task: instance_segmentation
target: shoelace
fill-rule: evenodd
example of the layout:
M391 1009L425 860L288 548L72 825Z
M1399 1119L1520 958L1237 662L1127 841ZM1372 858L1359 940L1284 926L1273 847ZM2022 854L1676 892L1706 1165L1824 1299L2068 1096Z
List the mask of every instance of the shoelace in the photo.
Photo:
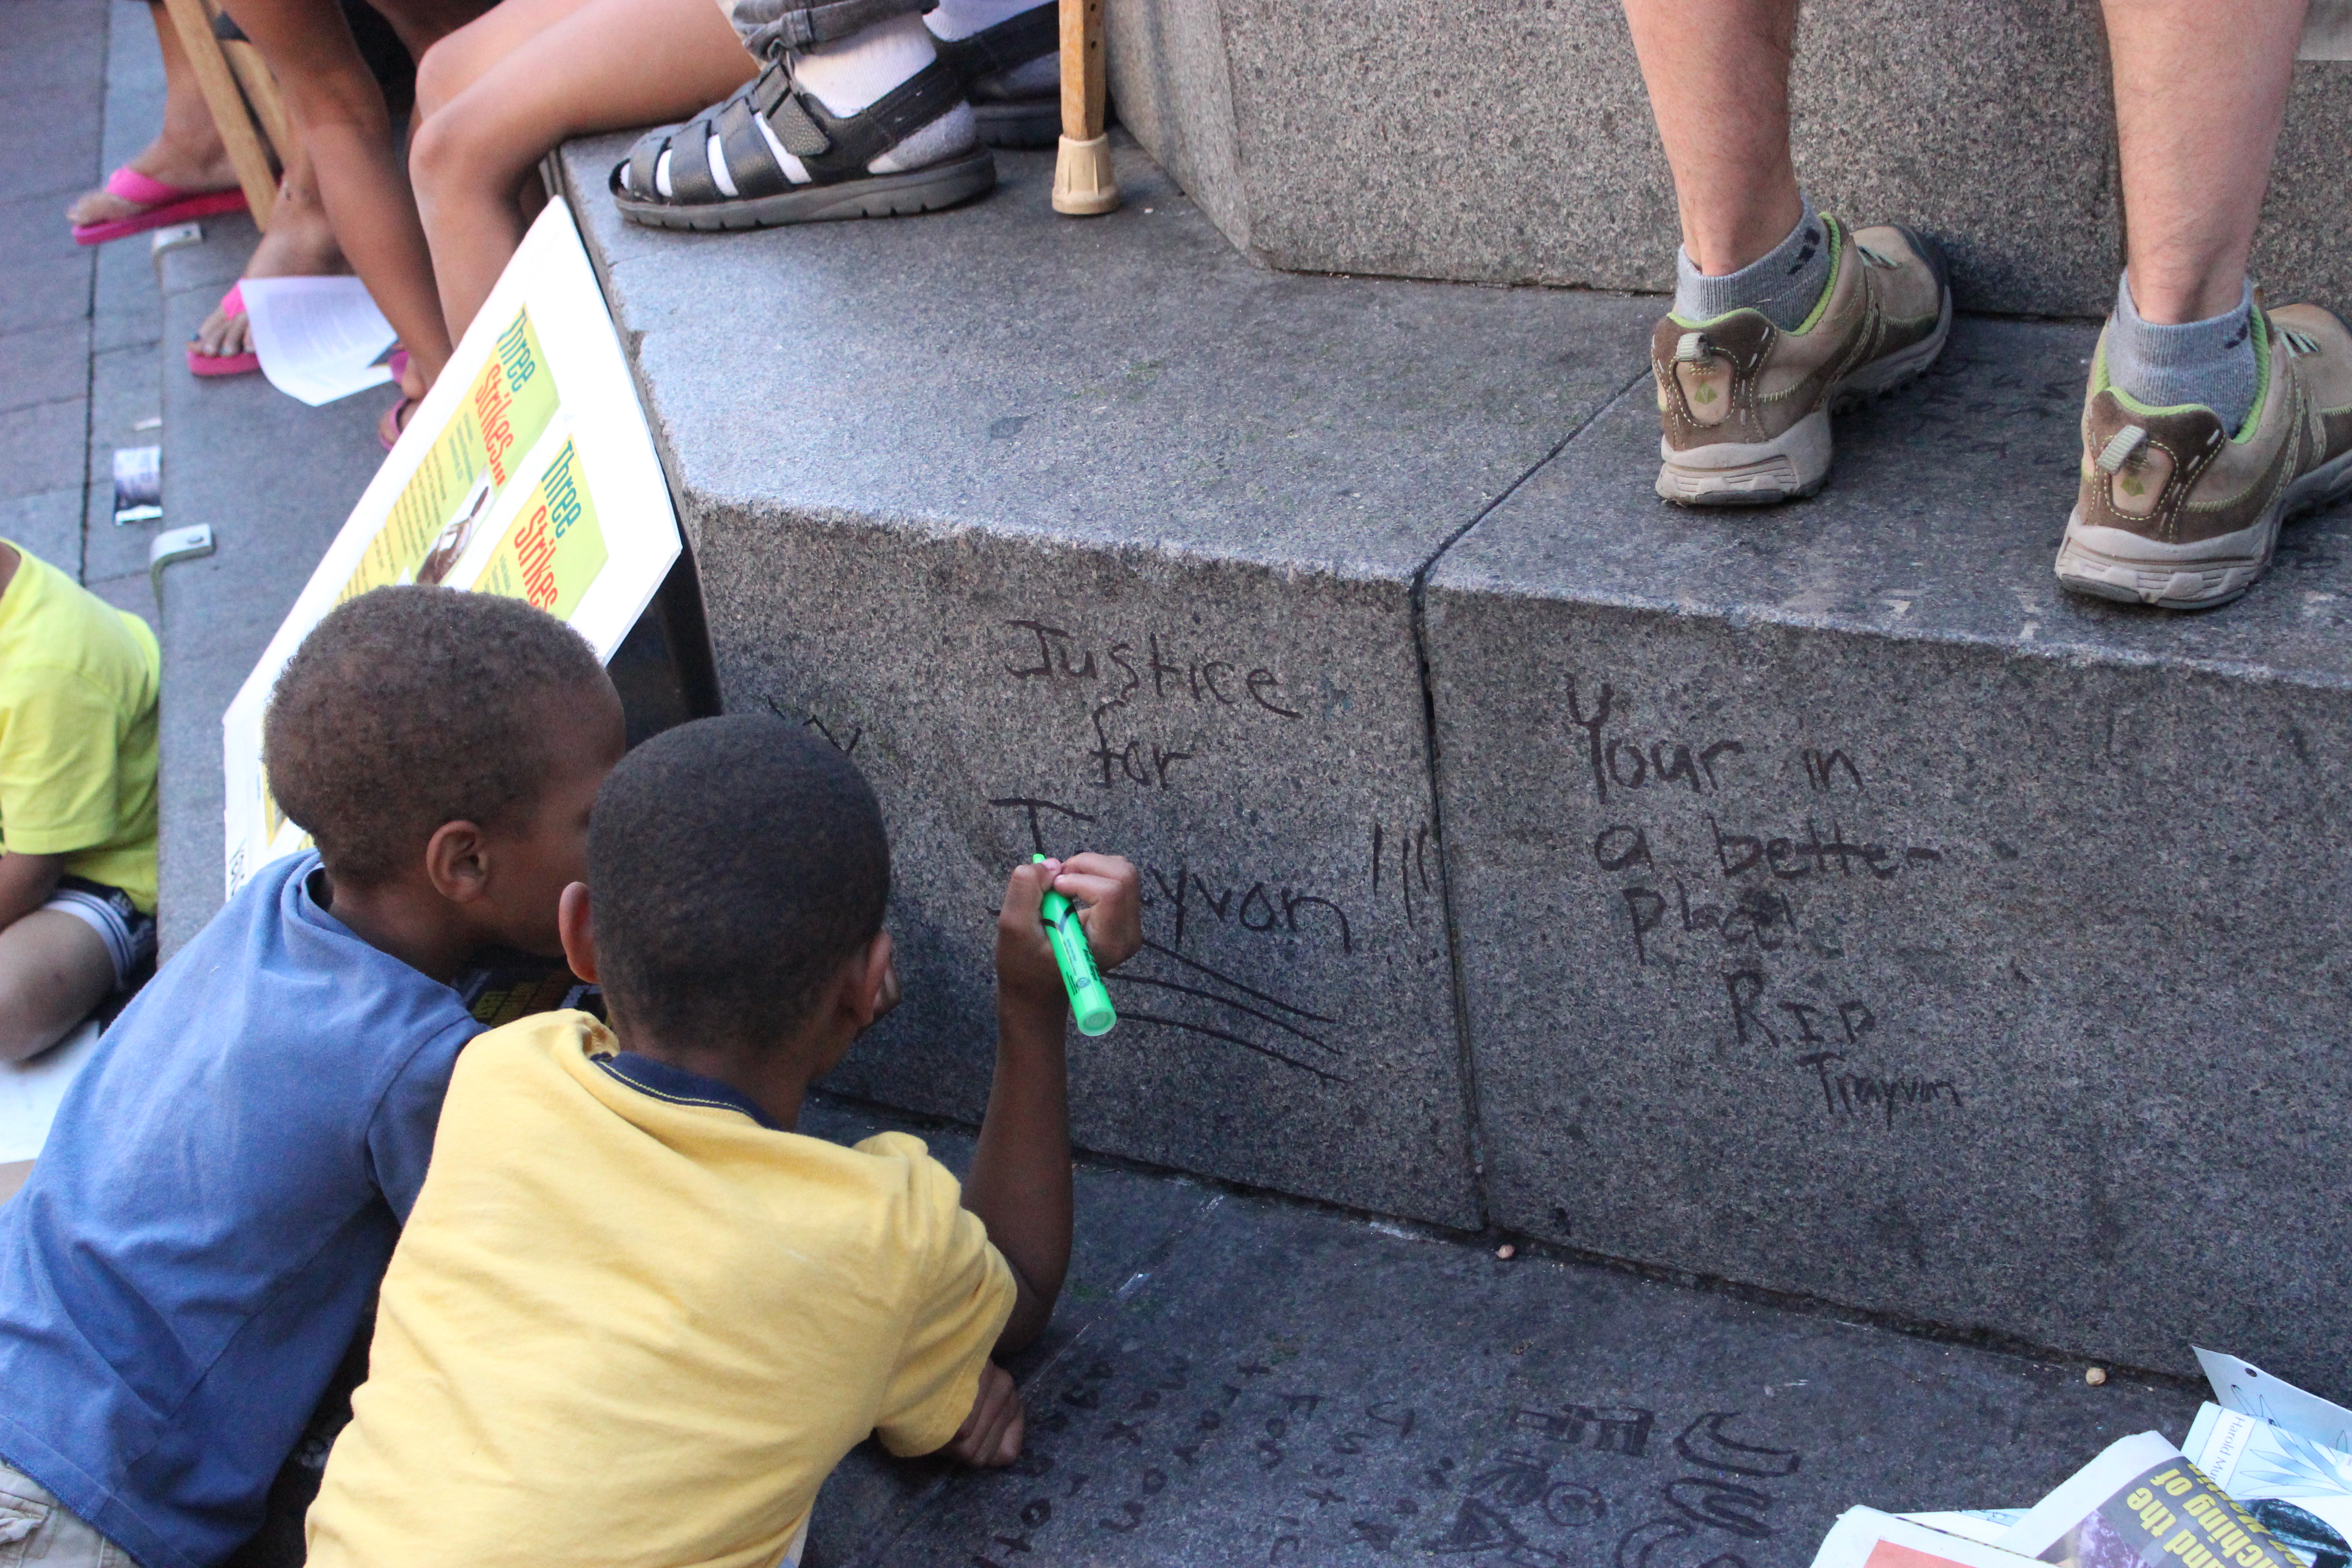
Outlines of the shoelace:
M1713 353L1713 347L1703 331L1693 331L1685 332L1679 337L1674 355L1674 361L1678 363L1696 363L1705 362Z
M2282 328L2279 334L2291 354L2299 357L2314 355L2322 352L2319 341L2310 335L2294 329Z
M1856 242L1853 248L1866 263L1883 269L1894 269L1899 265L1896 261L1868 247Z

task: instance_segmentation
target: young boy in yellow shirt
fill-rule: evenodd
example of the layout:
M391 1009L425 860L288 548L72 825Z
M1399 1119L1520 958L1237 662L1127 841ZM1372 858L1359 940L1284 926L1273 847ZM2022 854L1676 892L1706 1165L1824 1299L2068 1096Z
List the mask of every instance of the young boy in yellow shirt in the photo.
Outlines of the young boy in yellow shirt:
M123 989L153 955L157 884L158 645L152 630L135 616L115 608L20 547L0 540L0 1059L22 1060L57 1043L112 991Z
M626 744L623 705L592 647L563 623L518 600L443 588L400 585L353 597L322 618L278 675L264 720L265 764L277 801L318 847L264 865L129 1005L80 1068L26 1186L0 1207L0 1564L30 1560L47 1568L213 1568L268 1522L269 1494L356 1336L428 1164L443 1097L460 1050L482 1031L450 983L485 948L557 952L562 892L585 872L590 814L599 787Z
M792 1132L804 1095L877 1016L889 991L888 846L874 795L846 757L774 718L738 715L674 728L624 758L600 792L591 829L588 883L564 890L558 924L574 972L602 981L611 1027L580 1012L540 1015L477 1038L458 1063L442 1111L433 1163L383 1284L369 1369L307 1522L312 1568L394 1564L771 1568L797 1563L820 1482L870 1432L902 1456L943 1450L970 1464L1003 1465L1017 1458L1024 1430L1018 1395L990 1353L1020 1349L1045 1327L1068 1259L1071 1199L1064 1041L1068 1005L1038 911L1049 885L1076 901L1101 965L1120 963L1140 947L1139 878L1127 860L1095 854L1016 868L997 927L998 1042L994 1084L966 1187L906 1134L884 1133L848 1149Z

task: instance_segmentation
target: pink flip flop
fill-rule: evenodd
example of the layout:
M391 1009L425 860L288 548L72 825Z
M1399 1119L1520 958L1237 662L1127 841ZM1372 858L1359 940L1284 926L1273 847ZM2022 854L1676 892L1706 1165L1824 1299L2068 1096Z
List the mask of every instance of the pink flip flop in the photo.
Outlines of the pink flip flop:
M223 377L255 373L261 368L257 353L250 351L236 355L211 355L201 353L192 343L185 352L190 373L200 377ZM246 310L239 286L234 286L221 300L220 310L226 315L243 314Z
M72 235L78 245L91 246L194 218L247 209L247 201L241 188L196 193L170 186L126 166L118 168L110 174L104 187L109 194L146 209L130 216L92 225L73 225Z
M393 450L419 402L404 395L380 416L377 432L380 444L387 453Z

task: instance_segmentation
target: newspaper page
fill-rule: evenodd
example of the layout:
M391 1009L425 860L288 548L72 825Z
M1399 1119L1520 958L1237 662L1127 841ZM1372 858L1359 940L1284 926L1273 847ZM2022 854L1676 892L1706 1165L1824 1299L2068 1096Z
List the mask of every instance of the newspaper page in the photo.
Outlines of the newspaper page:
M1915 1521L1886 1514L1869 1508L1854 1508L1841 1515L1813 1561L1812 1568L2025 1568L2030 1560L1977 1540L1932 1529Z
M2044 1499L2000 1540L2000 1545L2017 1554L2071 1568L2309 1568L2158 1433L2146 1432L2120 1439Z
M260 725L272 683L303 637L337 604L382 585L416 583L519 596L565 619L608 659L651 600L683 548L670 496L625 357L567 205L559 200L544 208L434 387L351 514L223 719L226 885L231 896L264 863L305 847L307 837L278 810L263 771Z
M2208 1403L2201 1409L2184 1447L2189 1458L2314 1568L2346 1568L2352 1563L2352 1455L2313 1441L2294 1430Z
M1911 1512L1896 1516L1907 1521L1988 1544L1998 1542L2001 1536L2025 1517L2027 1510L2022 1509L2004 1509L1917 1512Z

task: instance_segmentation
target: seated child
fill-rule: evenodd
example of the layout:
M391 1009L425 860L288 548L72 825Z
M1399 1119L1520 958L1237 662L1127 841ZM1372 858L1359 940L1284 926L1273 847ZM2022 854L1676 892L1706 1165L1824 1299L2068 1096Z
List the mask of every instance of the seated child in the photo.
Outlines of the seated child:
M792 1132L807 1088L834 1067L875 1016L889 968L887 842L873 793L845 755L772 717L739 716L690 722L645 742L617 767L597 801L587 886L566 889L560 924L574 973L601 977L611 1028L581 1013L545 1014L484 1035L467 1052L451 1084L434 1164L385 1279L369 1369L308 1519L312 1568L384 1564L770 1568L797 1563L820 1482L870 1432L902 1456L943 1450L970 1464L1010 1464L1024 1435L1018 1397L990 1352L1026 1345L1045 1327L1068 1258L1072 1205L1064 1049L1067 1001L1038 915L1049 884L1084 905L1090 941L1107 967L1141 944L1138 873L1126 860L1092 854L1013 871L997 925L998 1037L994 1085L965 1188L911 1136L885 1132L849 1149Z
M153 952L157 887L158 644L145 622L108 604L20 547L0 541L0 1059L21 1060L57 1044L112 991L124 989Z
M413 586L381 589L335 608L305 640L278 679L265 719L265 759L277 800L319 847L266 866L126 1008L74 1082L27 1184L0 1209L0 1517L19 1531L4 1550L55 1568L139 1562L147 1568L199 1568L223 1561L262 1521L267 1493L357 1331L425 1173L450 1069L477 1026L447 983L478 947L557 952L561 890L585 871L588 817L598 786L625 747L620 701L591 647L562 623L513 599Z

